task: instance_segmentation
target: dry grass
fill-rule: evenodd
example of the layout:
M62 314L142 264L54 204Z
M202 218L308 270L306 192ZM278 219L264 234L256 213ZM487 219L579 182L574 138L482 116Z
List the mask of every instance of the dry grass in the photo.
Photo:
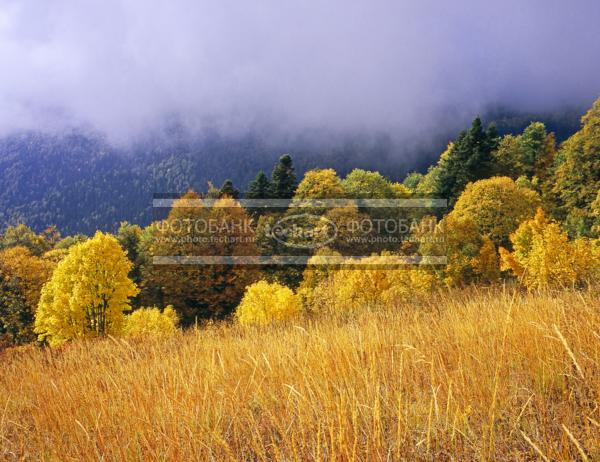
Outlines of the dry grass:
M165 341L131 343L113 340L72 344L59 350L11 352L0 359L0 458L14 460L301 460L600 460L600 306L597 295L570 293L537 296L483 289L441 295L403 307L365 310L352 316L305 320L299 325L259 330L222 326L187 332Z

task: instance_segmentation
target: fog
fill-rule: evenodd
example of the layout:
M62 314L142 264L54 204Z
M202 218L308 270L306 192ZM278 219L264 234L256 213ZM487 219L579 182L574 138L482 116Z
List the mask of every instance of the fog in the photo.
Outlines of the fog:
M431 132L444 123L459 124L493 104L529 111L553 110L564 104L590 104L600 93L600 1L514 0L493 3L480 1L274 0L235 1L175 0L0 0L0 135L23 129L61 130L73 126L90 127L120 141L151 134L173 119L195 131L216 130L225 134L260 130L286 134L321 128L336 131L377 131L389 133L398 139Z

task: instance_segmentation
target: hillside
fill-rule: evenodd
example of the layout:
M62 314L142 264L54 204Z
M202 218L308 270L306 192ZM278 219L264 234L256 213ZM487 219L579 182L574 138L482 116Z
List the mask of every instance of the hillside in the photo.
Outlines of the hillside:
M131 341L114 339L70 344L56 350L31 347L5 352L0 380L0 460L94 460L322 460L597 460L600 456L600 414L599 318L596 293L559 292L546 295L525 295L507 288L461 290L395 305L313 317L287 325L257 329L220 325L185 332L163 340Z
M199 137L174 129L165 134L125 147L115 146L97 133L73 131L57 135L29 132L0 138L0 232L9 225L24 223L38 231L55 224L63 235L79 233L91 234L98 229L115 231L122 220L145 225L151 221L151 206L153 194L183 192L190 188L204 192L210 180L218 187L225 179L231 179L242 192L259 169L269 173L282 152L292 152L298 175L312 168L334 167L342 176L354 168L379 171L393 180L400 181L412 170L424 171L456 134L454 130L441 128L441 135L428 137L426 142L415 141L400 147L383 134L331 138L320 133L306 133L288 140L273 142L261 134L230 138L213 135ZM555 114L521 114L502 109L490 110L489 120L496 120L500 133L518 133L532 120L545 121L549 130L557 133L559 140L565 139L578 129L581 111L572 110Z

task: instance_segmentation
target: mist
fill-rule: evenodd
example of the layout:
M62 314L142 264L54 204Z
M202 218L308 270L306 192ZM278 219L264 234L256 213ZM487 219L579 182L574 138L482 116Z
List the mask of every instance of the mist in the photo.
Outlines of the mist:
M71 127L89 127L119 141L141 138L175 120L195 132L215 130L226 135L258 131L289 134L322 129L340 132L385 132L399 140L413 138L439 129L439 124L460 124L493 104L525 111L550 111L565 105L589 105L600 93L600 27L600 2L547 0L490 2L472 1L289 1L257 0L250 2L190 0L80 0L0 0L0 135L24 129L61 130Z

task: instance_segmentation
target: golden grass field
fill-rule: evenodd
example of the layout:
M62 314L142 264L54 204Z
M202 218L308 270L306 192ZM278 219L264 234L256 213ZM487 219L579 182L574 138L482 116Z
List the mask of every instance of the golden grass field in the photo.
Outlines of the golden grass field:
M259 329L223 325L188 331L169 339L129 342L113 339L75 343L53 350L22 349L5 352L0 359L0 459L7 460L85 461L90 460L217 460L331 460L600 460L600 304L598 294L565 292L543 295L529 295L502 288L446 292L401 306L365 309L352 315L315 317L290 325Z

